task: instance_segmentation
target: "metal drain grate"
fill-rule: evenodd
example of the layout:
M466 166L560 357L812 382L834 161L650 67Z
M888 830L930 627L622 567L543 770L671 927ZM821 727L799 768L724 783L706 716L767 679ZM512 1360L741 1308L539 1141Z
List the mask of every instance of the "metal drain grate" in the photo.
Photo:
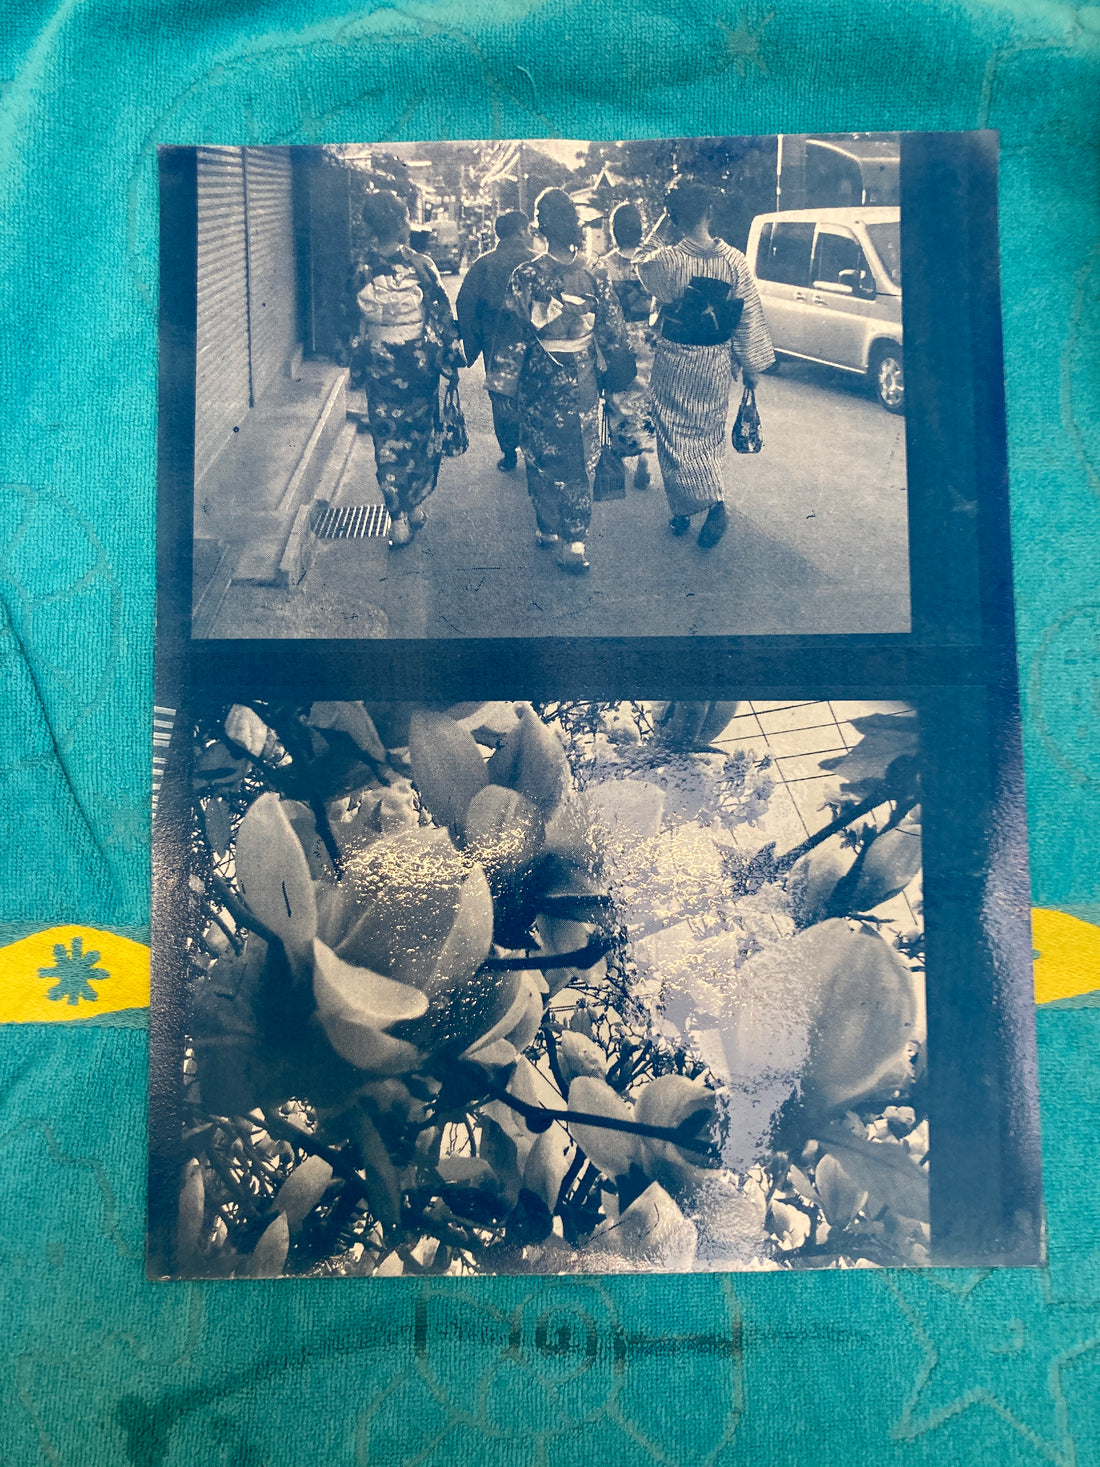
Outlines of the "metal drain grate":
M324 511L315 529L316 537L323 539L355 539L388 537L391 525L390 518L384 506L380 504L338 506L330 507Z

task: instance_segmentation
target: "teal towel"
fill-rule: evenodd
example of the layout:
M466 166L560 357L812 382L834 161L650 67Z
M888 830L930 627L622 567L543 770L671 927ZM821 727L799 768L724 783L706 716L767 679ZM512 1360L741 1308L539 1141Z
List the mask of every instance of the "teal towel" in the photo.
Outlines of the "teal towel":
M185 5L66 0L9 7L0 33L4 441L0 471L0 788L6 820L0 848L0 919L14 923L84 922L128 930L148 922L148 837L156 441L157 143L360 141L379 137L626 136L992 127L1001 130L1001 238L1015 563L1035 904L1066 909L1100 902L1100 740L1097 736L1100 407L1097 395L1100 9L1041 0L897 0L859 8L847 0L772 0L712 8L655 0L419 0L345 8L321 0ZM6 1360L0 1387L0 1461L101 1467L191 1464L533 1464L857 1464L1100 1464L1100 1221L1091 1173L1100 1118L1095 1007L1039 1014L1051 1267L1027 1272L722 1277L413 1284L406 1280L151 1285L142 1276L145 1036L129 1028L19 1026L0 1031L0 1316Z

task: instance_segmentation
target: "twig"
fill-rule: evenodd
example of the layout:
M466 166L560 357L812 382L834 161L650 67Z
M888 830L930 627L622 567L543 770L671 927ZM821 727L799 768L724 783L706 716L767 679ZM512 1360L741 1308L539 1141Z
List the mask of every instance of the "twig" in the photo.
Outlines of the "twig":
M533 970L548 971L567 967L590 968L614 947L614 940L609 937L594 934L584 948L557 954L533 955L516 958L486 958L484 968L494 971L518 971Z
M576 1111L549 1109L522 1101L505 1091L492 1089L491 1095L522 1116L538 1132L548 1129L555 1121L592 1126L672 1143L683 1149L702 1155L711 1155L712 1147L701 1145L686 1136L681 1128L663 1127Z

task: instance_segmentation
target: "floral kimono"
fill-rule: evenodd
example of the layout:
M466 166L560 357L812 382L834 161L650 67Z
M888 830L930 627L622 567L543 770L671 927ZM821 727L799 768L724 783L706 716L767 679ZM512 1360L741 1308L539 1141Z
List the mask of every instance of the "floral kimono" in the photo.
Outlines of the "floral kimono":
M444 378L453 378L464 361L456 324L434 263L405 245L389 256L372 255L360 270L356 292L362 327L355 359L362 373L368 401L368 422L374 445L377 477L389 514L394 518L416 508L435 489L442 453L441 396Z
M486 379L489 390L516 397L528 484L540 532L572 542L584 540L591 514L593 477L600 452L597 350L605 356L630 350L618 299L605 269L578 258L566 265L546 253L517 267L511 278Z
M632 258L616 248L604 255L599 262L608 272L619 300L630 345L634 353L637 369L636 380L625 390L608 396L607 405L612 444L620 457L631 458L652 449L654 428L650 398L650 388L655 332L650 320L656 309L655 301L638 279Z

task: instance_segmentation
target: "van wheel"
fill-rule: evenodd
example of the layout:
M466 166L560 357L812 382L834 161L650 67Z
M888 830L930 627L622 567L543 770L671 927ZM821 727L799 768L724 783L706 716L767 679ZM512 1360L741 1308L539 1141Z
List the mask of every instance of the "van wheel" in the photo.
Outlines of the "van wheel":
M895 414L904 412L904 376L902 352L897 343L881 343L874 349L868 371L868 377L878 402L888 411Z

